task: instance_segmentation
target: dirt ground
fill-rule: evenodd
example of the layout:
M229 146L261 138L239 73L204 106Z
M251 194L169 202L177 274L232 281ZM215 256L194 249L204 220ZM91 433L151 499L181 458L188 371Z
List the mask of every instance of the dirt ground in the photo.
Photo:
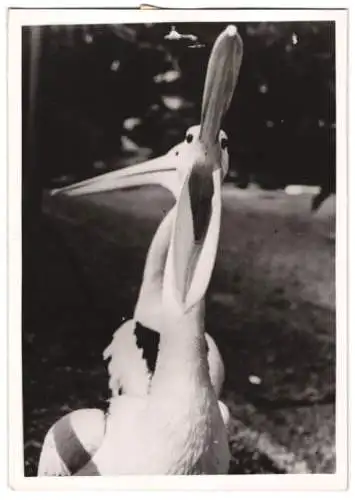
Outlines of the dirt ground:
M232 474L306 472L335 472L335 283L334 200L329 200L317 215L310 214L310 199L308 195L290 196L280 192L242 191L227 185L224 194L224 210L220 249L207 300L207 331L215 338L225 362L227 377L223 397L232 412L231 444L233 453ZM39 453L45 434L54 421L70 410L91 406L105 408L108 394L106 367L102 359L102 352L124 317L130 317L137 297L146 252L155 229L173 201L162 189L146 189L71 199L66 198L46 199L43 222L37 229L35 249L24 264L24 278L28 291L24 305L24 325L23 343L25 475L35 475ZM252 383L256 376L259 384Z

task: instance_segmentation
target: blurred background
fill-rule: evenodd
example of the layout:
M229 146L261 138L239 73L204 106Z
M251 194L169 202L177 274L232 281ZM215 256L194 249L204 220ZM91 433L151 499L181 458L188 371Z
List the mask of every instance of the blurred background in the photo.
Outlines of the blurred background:
M188 24L175 26L178 32L197 35L198 44L187 40L168 40L164 38L172 27L168 25L62 26L41 27L39 32L23 28L23 55L24 169L26 175L26 162L32 156L29 147L34 148L40 181L43 187L50 187L124 165L133 157L132 161L162 154L181 140L188 126L199 122L200 105L206 66L211 46L224 24ZM238 25L245 46L242 73L225 125L229 138L231 162L230 179L243 188L251 180L266 188L278 188L290 184L329 185L330 192L335 190L335 30L332 22L283 22L279 23L246 23ZM35 109L30 111L29 96L36 101ZM35 50L29 53L31 35L35 42ZM33 72L37 73L30 90L28 83ZM29 141L27 135L33 133L33 122L37 133Z
M87 197L83 201L49 200L46 190L159 156L182 140L188 126L198 123L205 73L211 47L226 23L190 23L182 24L59 26L24 27L22 40L23 262L23 339L25 474L34 476L41 443L48 428L61 415L77 407L103 405L108 395L106 370L100 355L123 317L130 317L137 296L145 255L155 228L172 202L158 190ZM244 43L244 56L239 80L224 126L229 138L230 169L225 190L225 215L220 254L212 284L207 317L208 332L214 333L226 363L227 376L225 397L235 419L233 473L288 472L304 467L310 472L332 472L335 466L334 447L335 342L334 237L335 210L334 202L318 213L310 213L335 192L335 24L331 22L236 23ZM307 193L307 189L296 190L297 196L288 196L283 189L289 185L319 186L321 195ZM170 31L197 36L196 42L186 36L174 41ZM268 438L266 448L258 444L260 435Z

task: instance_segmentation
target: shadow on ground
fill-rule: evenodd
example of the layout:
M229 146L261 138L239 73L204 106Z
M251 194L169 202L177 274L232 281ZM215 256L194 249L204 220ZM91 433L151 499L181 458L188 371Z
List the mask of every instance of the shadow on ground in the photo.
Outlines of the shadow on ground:
M208 298L207 329L215 338L225 361L227 377L224 397L232 411L233 425L231 440L233 455L231 474L303 472L333 472L335 467L334 441L335 351L334 261L334 242L329 236L334 221L331 213L311 218L307 199L275 193L265 197L259 193L247 196L229 187L225 193L221 246ZM131 316L138 292L146 252L154 231L171 204L171 200L159 190L144 189L139 191L84 197L79 200L62 199L46 200L42 224L34 230L32 251L24 256L23 349L25 475L35 475L41 445L48 429L60 416L72 410L85 407L105 408L108 396L107 376L102 354L114 331L125 318ZM258 384L250 383L257 376Z

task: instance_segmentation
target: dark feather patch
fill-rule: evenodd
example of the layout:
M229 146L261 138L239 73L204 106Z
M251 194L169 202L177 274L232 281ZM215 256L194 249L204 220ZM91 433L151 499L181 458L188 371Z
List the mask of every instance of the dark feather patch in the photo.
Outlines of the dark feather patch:
M211 214L211 202L214 191L213 180L205 165L201 164L202 165L196 165L192 171L188 182L192 215L194 234L196 243L201 241L205 234L207 229Z
M84 467L74 474L76 476L87 476L85 477L93 476L97 476L101 475L98 470L95 464L91 459Z
M71 425L70 414L60 419L54 426L53 430L56 449L58 454L66 466L71 475L76 474L79 469L91 462L91 456L84 447ZM93 476L98 474L89 474Z
M145 359L147 363L148 368L151 374L154 374L158 354L160 339L160 334L157 332L148 328L144 327L141 323L137 322L135 327L134 334L136 337L136 343L138 348L142 349L143 353L143 359Z

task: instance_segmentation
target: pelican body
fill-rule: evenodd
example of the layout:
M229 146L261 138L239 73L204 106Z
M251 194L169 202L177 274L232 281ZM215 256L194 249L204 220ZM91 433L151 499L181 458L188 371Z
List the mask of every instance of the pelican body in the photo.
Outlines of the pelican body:
M127 186L156 183L166 185L176 197L176 202L159 227L148 252L140 293L133 318L120 328L103 356L110 359L109 367L112 396L107 414L95 409L79 410L60 419L47 433L40 458L38 475L109 475L132 474L224 474L228 472L230 456L226 423L228 410L217 400L224 375L223 363L215 343L205 332L204 318L205 308L204 298L214 266L219 237L221 214L221 185L228 167L226 137L221 128L222 119L228 109L238 77L242 56L242 42L235 27L229 25L217 39L211 53L206 75L200 126L189 129L184 142L162 157L139 166L108 174L59 190L67 196L118 189ZM143 325L159 335L159 347L156 354L154 369L143 359L133 333L138 326Z

